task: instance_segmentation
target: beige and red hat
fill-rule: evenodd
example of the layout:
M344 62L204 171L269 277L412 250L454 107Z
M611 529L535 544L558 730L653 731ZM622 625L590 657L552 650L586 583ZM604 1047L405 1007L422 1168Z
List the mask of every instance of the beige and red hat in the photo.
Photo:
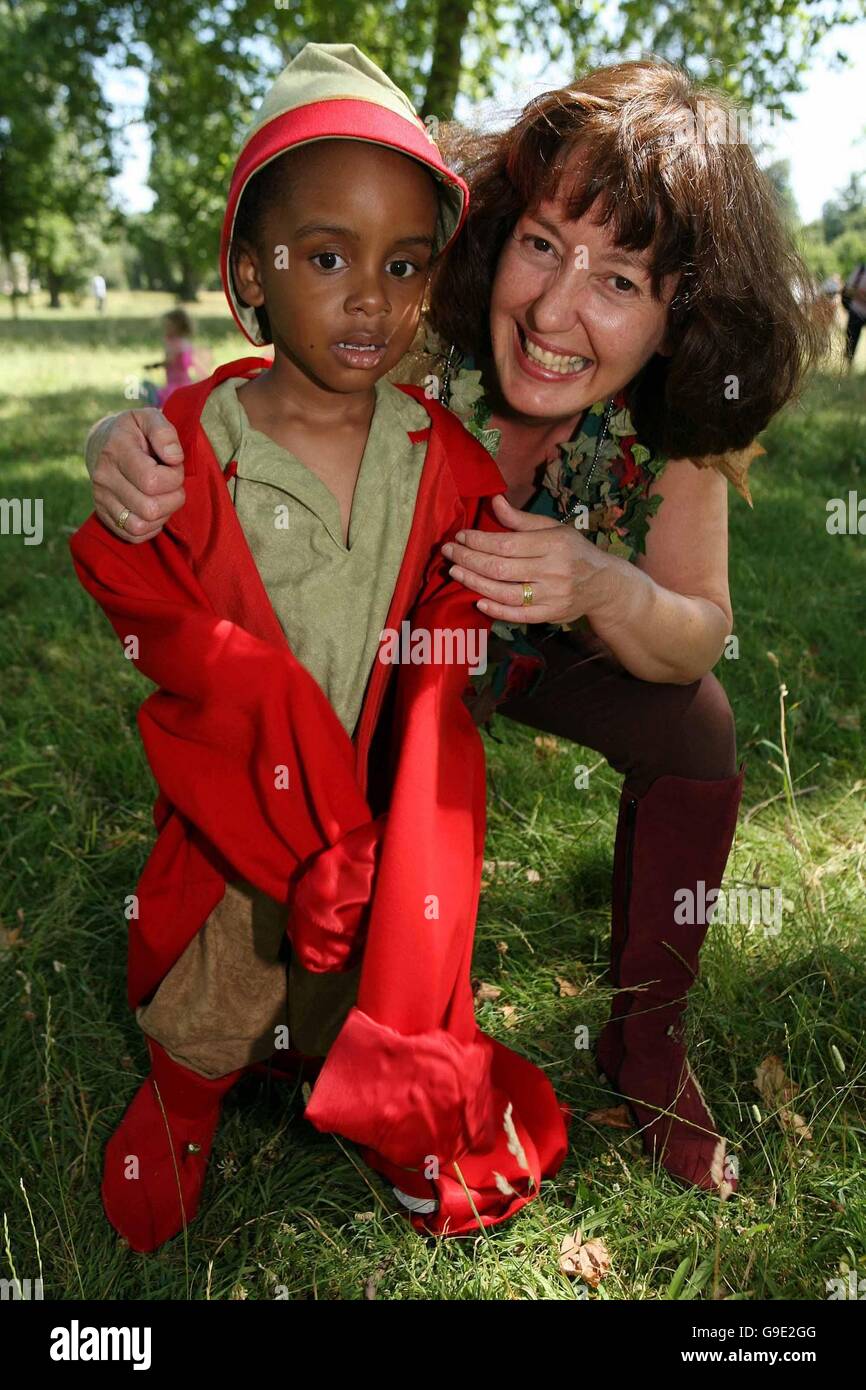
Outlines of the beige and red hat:
M469 195L465 182L445 165L434 141L406 95L353 44L308 44L287 66L272 85L246 137L233 172L221 239L220 264L223 286L235 320L248 339L257 346L265 343L254 308L242 304L233 282L230 253L238 207L247 183L262 167L291 148L323 139L353 139L383 145L420 161L430 170L439 187L439 203L434 252L441 252L458 233L466 217Z

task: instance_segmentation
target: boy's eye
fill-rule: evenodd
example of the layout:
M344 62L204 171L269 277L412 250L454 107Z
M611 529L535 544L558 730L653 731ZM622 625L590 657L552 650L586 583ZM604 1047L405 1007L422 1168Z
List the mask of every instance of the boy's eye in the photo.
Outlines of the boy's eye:
M627 293L637 288L633 282L623 275L614 275L609 278L613 283L616 290L620 293Z
M395 278L402 279L408 279L418 273L419 267L412 262L404 259L394 260L387 263L387 268L393 273Z
M314 254L310 259L315 263L322 262L328 262L328 264L323 264L319 267L326 271L330 271L341 268L336 262L342 262L343 266L347 264L342 256L335 252L331 251Z

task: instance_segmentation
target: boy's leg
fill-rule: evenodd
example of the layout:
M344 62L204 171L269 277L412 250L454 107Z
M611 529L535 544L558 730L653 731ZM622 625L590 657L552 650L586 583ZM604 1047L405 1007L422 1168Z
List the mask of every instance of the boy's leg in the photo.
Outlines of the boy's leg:
M225 895L161 983L150 1001L135 1012L143 1031L158 1042L175 1061L211 1080L271 1056L278 1044L284 1043L288 1024L287 1001L287 966L289 951L286 935L287 909L248 884L227 884Z
M277 1039L275 1029L287 1023L285 908L244 884L229 884L221 901L137 1017L148 1038L152 1068L106 1148L102 1188L103 1206L113 1226L138 1251L151 1251L179 1232L197 1213L223 1098L252 1062L272 1056Z
M325 1056L356 999L361 967L342 973L316 973L305 970L291 952L286 933L287 909L246 883L227 884L225 896L163 981L150 1002L136 1011L142 1030L159 1042L175 1061L210 1079L289 1051L310 1058Z

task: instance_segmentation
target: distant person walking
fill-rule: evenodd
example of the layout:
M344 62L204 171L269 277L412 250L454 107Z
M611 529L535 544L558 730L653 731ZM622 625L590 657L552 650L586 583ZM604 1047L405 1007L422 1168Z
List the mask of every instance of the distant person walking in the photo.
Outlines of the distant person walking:
M842 292L842 302L848 314L845 355L850 370L852 366L861 331L866 320L866 263L862 262L850 273Z
M104 312L107 295L106 281L102 275L97 274L92 277L91 287L95 303L96 310L101 313Z

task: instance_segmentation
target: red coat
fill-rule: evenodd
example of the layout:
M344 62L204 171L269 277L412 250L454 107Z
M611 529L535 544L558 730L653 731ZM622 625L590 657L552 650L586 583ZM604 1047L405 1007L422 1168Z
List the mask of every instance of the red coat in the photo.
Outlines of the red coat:
M139 729L160 792L154 812L159 835L137 888L139 919L130 923L128 985L131 1006L147 1000L223 896L226 880L243 878L287 906L287 931L303 966L321 971L346 969L363 959L358 997L318 1076L305 1114L315 1126L361 1144L368 1162L401 1188L441 1203L435 1217L412 1217L417 1228L457 1234L490 1225L509 1217L536 1194L541 1179L557 1171L567 1149L563 1113L543 1072L476 1028L470 974L485 830L485 767L481 739L462 700L467 664L373 665L353 740L345 731L317 683L291 652L269 601L209 442L198 421L207 394L227 376L253 376L263 365L256 357L227 364L206 381L177 391L165 409L184 445L186 502L152 543L134 546L113 535L92 515L70 541L79 580L102 606L122 641L138 638L137 667L158 685L139 710ZM428 443L413 522L385 626L456 630L489 627L471 592L449 578L438 547L463 526L498 526L484 499L505 489L493 461L450 413L416 387L402 386L429 412ZM377 774L384 774L386 793L375 816L367 798L371 743L391 680L394 698L376 744Z

